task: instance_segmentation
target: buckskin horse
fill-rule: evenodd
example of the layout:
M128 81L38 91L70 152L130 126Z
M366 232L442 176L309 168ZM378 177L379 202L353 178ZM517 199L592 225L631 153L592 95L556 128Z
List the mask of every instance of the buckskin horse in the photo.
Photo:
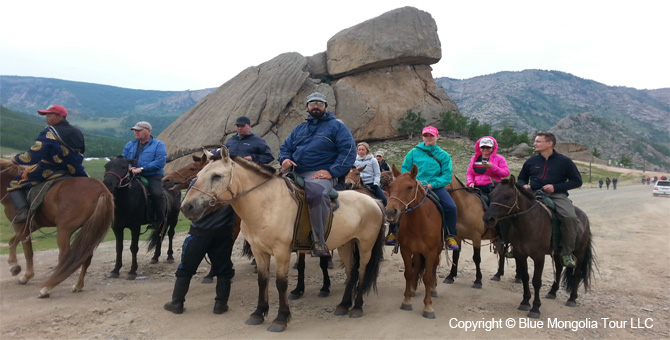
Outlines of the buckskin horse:
M10 239L8 262L11 274L15 276L22 272L17 260L16 249L18 242L22 243L27 269L18 282L25 285L34 275L31 233L43 227L55 226L59 251L58 262L51 276L42 284L39 297L44 298L49 297L52 289L81 267L79 277L72 289L73 292L81 292L84 286L84 279L87 269L91 262L94 251L105 236L112 223L114 216L114 198L100 180L86 177L72 177L54 183L45 195L42 203L35 214L23 225L14 225L16 234ZM16 213L13 203L7 194L7 186L11 180L26 170L24 166L16 165L11 161L0 159L0 195L6 217L12 221ZM79 231L71 242L71 237L78 229Z
M545 258L547 254L553 255L555 271L554 281L546 298L555 300L563 268L560 251L552 248L552 216L541 207L534 194L517 183L513 175L499 183L494 181L495 188L489 195L491 204L482 218L490 229L501 219L509 219L512 223L509 234L509 240L512 245L518 272L523 283L523 298L518 310L529 311L528 317L539 318L541 301L539 295L542 282L541 281ZM582 282L586 291L589 288L593 273L593 267L595 260L589 221L585 213L581 209L574 207L580 223L577 224L577 237L574 254L576 258L576 267L566 269L562 279L566 289L570 294L565 306L575 307L579 287ZM532 309L530 305L531 295L529 285L529 279L527 258L532 257L534 264L533 283L534 295Z
M221 160L211 162L202 169L195 184L187 194L181 206L182 213L191 220L196 220L220 204L231 204L242 219L241 229L250 244L257 262L259 293L257 308L245 322L250 325L261 325L269 310L268 285L271 255L276 257L276 283L279 301L278 314L267 330L277 332L285 330L291 316L287 294L288 278L293 230L298 210L298 205L284 179L277 175L274 168L257 164L235 156L230 157L227 148L221 147ZM346 269L347 276L343 298L335 310L335 315L363 316L363 296L376 286L376 281L383 256L383 210L378 201L354 191L341 191L338 198L339 208L334 212L332 229L326 242L329 249L337 248Z
M442 217L439 208L432 200L427 198L427 192L417 179L418 167L414 164L409 172L401 174L394 164L392 170L396 179L387 186L388 194L388 203L386 207L386 218L389 223L399 223L397 234L397 240L405 268L404 274L406 285L401 310L412 310L411 298L417 289L419 279L422 278L425 288L423 317L433 319L435 315L432 305L432 296L437 296L436 287L436 275L444 240L442 232Z
M188 164L166 176L162 180L164 188L171 190L180 190L187 189L191 181L196 178L199 172L207 164L209 160L220 159L220 154L215 155L205 149L203 156L192 155L193 162ZM294 300L298 299L304 294L305 288L305 254L302 252L298 252L298 259L296 266L298 273L298 281L295 289L290 292L289 299ZM323 284L318 294L319 297L327 297L330 293L330 278L328 272L329 266L332 265L331 258L327 257L320 257L320 266L324 279ZM241 219L238 214L234 223L233 230L233 242L236 240L240 232ZM210 272L202 279L201 283L212 283L214 275ZM253 256L247 241L245 240L243 255Z
M122 258L123 252L124 228L130 229L131 235L131 242L130 249L132 257L131 266L126 278L128 280L134 280L137 276L138 265L137 260L137 253L139 249L139 241L141 226L151 222L147 215L149 207L144 189L140 179L131 173L130 167L136 160L124 158L120 156L112 159L105 165L104 184L114 196L115 204L115 220L112 228L116 241L116 257L115 266L108 276L110 278L118 278L120 270L123 264ZM150 237L149 249L156 247L151 263L156 263L160 254L160 246L164 229L166 229L170 239L170 247L168 251L168 260L171 255L171 245L175 227L178 220L181 191L174 191L164 191L166 202L166 211L165 220L154 228Z
M457 234L456 239L460 248L463 240L468 239L472 241L473 251L473 258L476 268L476 277L472 287L477 288L482 288L482 275L480 267L481 259L481 241L496 239L496 232L486 226L482 218L485 212L482 201L477 194L473 192L471 188L465 187L461 181L453 174L451 183L446 187L457 207L458 218L457 223ZM460 250L455 250L453 253L452 267L450 272L443 282L450 284L454 282L454 279L457 275ZM497 249L498 257L498 270L492 279L499 278L504 274L504 259L502 246Z

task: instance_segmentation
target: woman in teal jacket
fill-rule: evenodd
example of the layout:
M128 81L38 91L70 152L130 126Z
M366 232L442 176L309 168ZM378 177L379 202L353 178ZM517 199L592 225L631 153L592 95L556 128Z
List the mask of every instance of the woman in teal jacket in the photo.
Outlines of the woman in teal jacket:
M441 206L444 211L448 230L447 242L449 250L458 250L459 248L454 238L457 234L456 224L457 218L457 208L452 198L445 188L451 182L452 176L452 165L451 156L436 144L439 134L437 128L430 126L424 128L422 132L423 142L418 144L415 148L409 151L404 160L402 166L402 172L409 172L414 164L418 167L417 180L423 183L439 197Z

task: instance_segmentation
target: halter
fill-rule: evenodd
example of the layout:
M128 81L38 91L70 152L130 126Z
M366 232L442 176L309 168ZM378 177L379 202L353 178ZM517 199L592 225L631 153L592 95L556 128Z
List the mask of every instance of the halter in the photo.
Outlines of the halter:
M199 192L210 198L208 205L212 207L219 204L228 204L240 198L259 187L268 182L273 178L271 177L249 189L246 190L236 196L235 195L230 188L233 181L234 175L235 163L233 162L231 167L231 171L230 178L228 185L223 193L230 192L231 196L231 199L222 201L219 201L217 197L221 194L214 194L206 192L200 189L194 185L190 189L194 189Z
M131 173L131 171L126 172L125 176L122 177L114 172L109 171L111 172L105 172L104 176L105 175L109 174L113 175L119 179L119 185L116 187L121 188L125 187L130 186L130 185L135 176L130 177ZM126 180L128 181L124 184L123 185L125 179Z
M514 205L510 206L497 202L491 202L490 205L497 205L509 209L499 220L507 219L517 217L527 213L536 206L538 205L538 202L536 201L527 209L523 211L515 213L516 214L511 214L514 209L519 210L520 208L518 204L518 200L520 193L518 189L513 185L514 195L515 195L514 200Z
M389 199L394 199L396 200L405 206L403 211L404 213L413 211L414 210L421 206L425 200L427 193L428 192L424 191L424 195L421 201L419 204L409 209L409 205L413 203L417 198L418 197L418 193L419 185L416 186L415 194L413 199L407 203L406 203L400 199L398 197L394 196L389 197Z
M190 183L193 179L197 177L197 174L192 176L188 177L180 173L179 170L177 170L173 172L180 176L184 179L186 183Z

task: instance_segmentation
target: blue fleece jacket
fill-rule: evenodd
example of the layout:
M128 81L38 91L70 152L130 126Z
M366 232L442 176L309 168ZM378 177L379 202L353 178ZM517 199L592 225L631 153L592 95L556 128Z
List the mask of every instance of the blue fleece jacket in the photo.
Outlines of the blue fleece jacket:
M151 136L150 140L144 148L138 158L137 167L143 167L142 176L163 175L164 173L164 167L166 163L167 154L165 144L161 141L154 138L156 137ZM129 142L125 145L122 155L126 158L132 159L136 158L137 148L140 141L136 139Z

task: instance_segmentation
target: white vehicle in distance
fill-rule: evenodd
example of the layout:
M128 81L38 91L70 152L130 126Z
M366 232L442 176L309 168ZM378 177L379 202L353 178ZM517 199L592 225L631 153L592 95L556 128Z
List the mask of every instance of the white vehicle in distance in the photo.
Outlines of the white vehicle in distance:
M659 180L654 184L653 191L653 196L664 195L670 195L670 180Z

